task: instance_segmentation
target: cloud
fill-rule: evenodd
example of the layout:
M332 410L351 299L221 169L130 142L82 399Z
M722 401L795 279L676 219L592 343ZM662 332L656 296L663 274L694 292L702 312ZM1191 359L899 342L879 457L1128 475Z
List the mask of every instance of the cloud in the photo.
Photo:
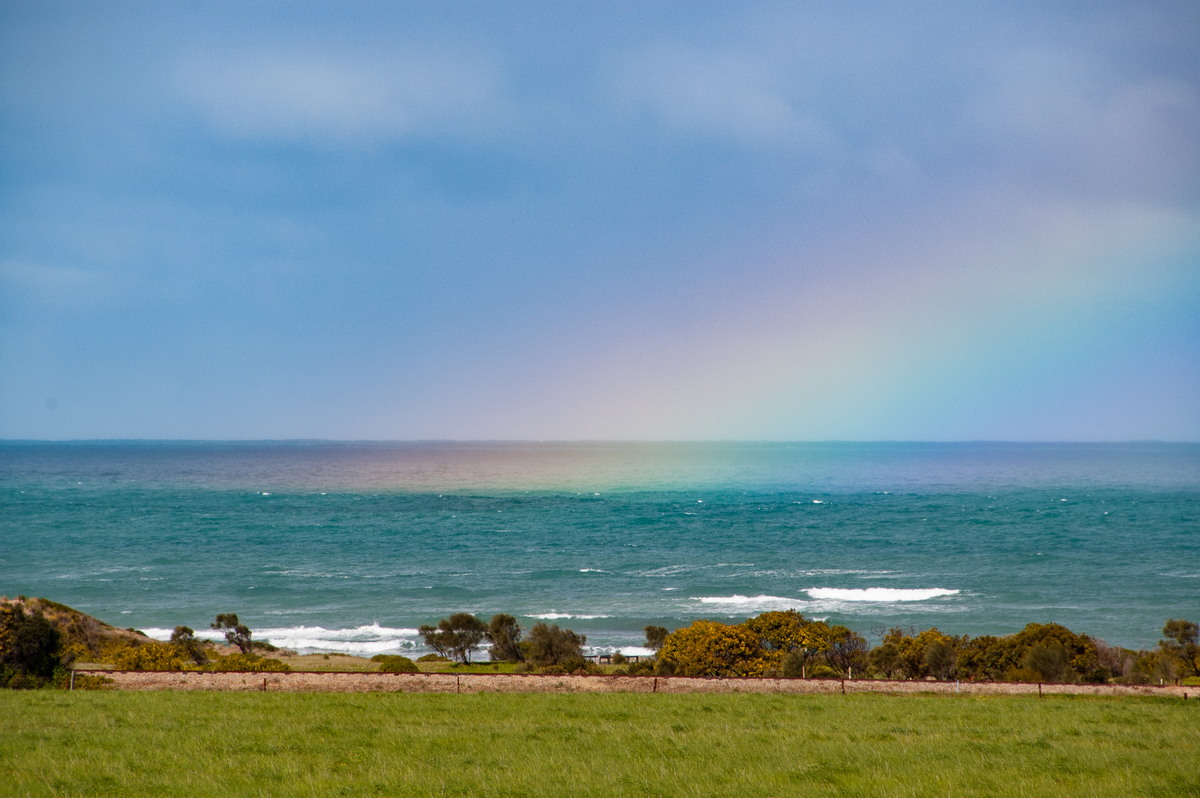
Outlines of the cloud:
M429 49L409 49L398 53L372 54L315 53L281 48L268 48L257 51L219 55L211 53L185 61L178 74L185 96L219 132L235 138L304 141L326 143L373 143L398 139L448 136L471 139L486 135L509 116L499 69L482 56Z
M748 55L730 52L718 53L676 45L658 45L625 56L610 71L608 78L610 90L619 107L627 113L644 113L668 130L686 135L732 140L749 145L791 145L810 146L825 139L827 135L819 121L807 117L787 95L772 69Z
M1200 171L1200 152L1194 144L1200 139L1200 94L1194 86L1175 76L1118 71L1102 57L1084 51L1043 49L1016 52L999 60L981 100L968 111L984 140L993 144L1011 168L1014 160L1038 163L1044 174L1056 180L1067 178L1089 190L1103 189L1123 191L1167 190L1192 187Z
M47 305L53 307L71 306L94 303L108 296L112 289L112 275L106 271L94 270L66 266L42 264L16 260L0 260L0 294L15 300L24 297L36 300L39 306Z

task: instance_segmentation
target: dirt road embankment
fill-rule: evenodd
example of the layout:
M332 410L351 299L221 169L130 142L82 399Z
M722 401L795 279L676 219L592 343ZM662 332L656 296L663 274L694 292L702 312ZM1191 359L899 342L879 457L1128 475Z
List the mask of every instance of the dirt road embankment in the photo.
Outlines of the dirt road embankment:
M380 692L437 693L529 692L550 693L617 692L655 693L783 693L804 694L827 693L1059 694L1168 696L1182 699L1200 696L1200 688L1172 686L997 683L865 680L751 678L747 679L713 679L680 677L449 673L413 674L318 672L287 672L283 673L79 671L110 679L114 689L146 691L179 690L296 692Z

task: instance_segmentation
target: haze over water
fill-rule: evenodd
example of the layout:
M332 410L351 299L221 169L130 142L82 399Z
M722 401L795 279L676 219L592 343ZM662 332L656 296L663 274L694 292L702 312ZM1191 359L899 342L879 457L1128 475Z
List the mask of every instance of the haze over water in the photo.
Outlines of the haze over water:
M361 653L421 651L415 628L456 611L515 614L526 628L542 619L583 632L598 650L638 646L645 624L679 627L701 617L734 622L766 610L791 608L868 634L893 624L970 635L1012 633L1029 621L1056 622L1123 646L1152 647L1166 618L1200 616L1200 444L647 443L154 443L0 444L0 593L49 596L111 622L164 636L177 623L205 630L215 613L235 611L264 639L291 648Z

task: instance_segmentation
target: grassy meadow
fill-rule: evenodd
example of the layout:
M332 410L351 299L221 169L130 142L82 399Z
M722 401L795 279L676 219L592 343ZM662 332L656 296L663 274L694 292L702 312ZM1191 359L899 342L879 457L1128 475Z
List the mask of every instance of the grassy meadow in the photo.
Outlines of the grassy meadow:
M0 692L0 795L148 795L210 793L253 795L570 796L810 796L1200 796L1200 701L1130 698L989 696L514 694L341 694L65 692Z

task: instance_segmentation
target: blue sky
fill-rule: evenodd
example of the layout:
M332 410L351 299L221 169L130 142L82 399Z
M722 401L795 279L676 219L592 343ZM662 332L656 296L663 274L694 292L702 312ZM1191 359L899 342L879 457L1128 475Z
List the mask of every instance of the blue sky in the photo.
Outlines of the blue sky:
M1200 5L1189 2L972 3L183 3L0 2L0 438L1200 440Z

